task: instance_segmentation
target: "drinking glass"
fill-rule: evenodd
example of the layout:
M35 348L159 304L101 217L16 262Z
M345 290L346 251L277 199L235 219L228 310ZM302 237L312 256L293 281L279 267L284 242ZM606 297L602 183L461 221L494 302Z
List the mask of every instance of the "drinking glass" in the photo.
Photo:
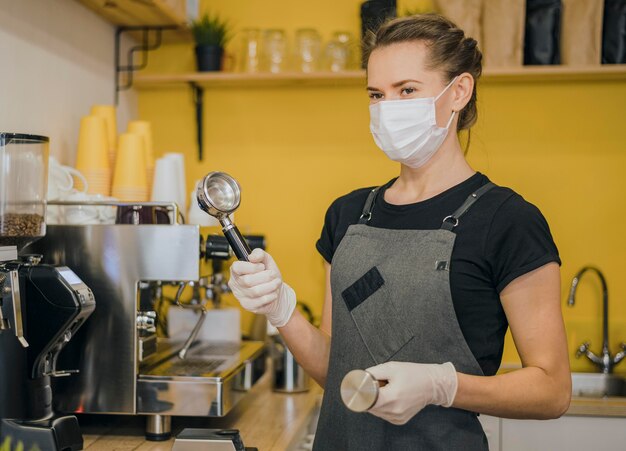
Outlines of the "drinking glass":
M319 33L317 30L309 28L305 28L296 30L295 55L295 69L306 73L318 70L321 50L321 38Z
M284 30L278 29L269 29L264 31L263 36L263 47L262 56L263 54L262 65L263 69L272 73L279 73L284 71L286 67L287 46L287 42Z
M241 72L250 73L255 73L259 71L260 62L261 32L258 28L247 28L242 31L242 46L240 64L240 68Z
M336 31L326 46L324 55L325 61L325 69L335 72L346 70L356 69L357 65L356 59L357 51L356 52L357 47L356 42L350 33L345 31Z

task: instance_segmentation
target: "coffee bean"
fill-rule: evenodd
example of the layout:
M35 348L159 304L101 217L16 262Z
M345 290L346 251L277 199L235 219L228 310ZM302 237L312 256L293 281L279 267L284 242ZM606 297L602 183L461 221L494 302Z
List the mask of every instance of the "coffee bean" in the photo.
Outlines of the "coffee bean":
M36 214L25 214L7 213L0 217L0 246L7 245L19 245L24 241L32 241L32 238L41 236L45 233L42 229L44 221L43 216Z

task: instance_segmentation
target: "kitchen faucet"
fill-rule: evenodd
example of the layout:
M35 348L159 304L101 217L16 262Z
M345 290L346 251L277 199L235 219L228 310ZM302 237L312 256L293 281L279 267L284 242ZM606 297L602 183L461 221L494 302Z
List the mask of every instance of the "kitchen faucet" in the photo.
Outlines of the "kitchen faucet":
M575 296L577 287L583 274L589 270L596 273L601 282L603 295L603 343L601 357L595 354L589 349L590 342L586 341L580 345L576 353L577 359L584 354L588 359L599 367L604 374L610 374L614 366L618 364L626 355L626 343L621 343L622 351L617 353L615 356L611 356L608 344L608 290L606 280L603 274L597 267L591 266L585 266L574 277L571 284L568 300L568 306L573 307L575 304Z

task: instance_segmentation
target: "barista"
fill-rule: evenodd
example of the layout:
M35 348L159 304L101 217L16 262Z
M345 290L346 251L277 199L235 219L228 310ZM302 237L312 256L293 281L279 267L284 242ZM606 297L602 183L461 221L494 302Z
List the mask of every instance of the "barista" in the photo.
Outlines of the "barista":
M314 450L488 450L487 442L476 413L512 418L556 419L568 409L571 391L566 341L560 306L560 259L546 222L539 210L511 189L495 185L483 174L474 171L466 161L456 132L469 129L477 120L476 85L482 69L477 42L445 18L437 15L421 15L389 21L378 30L368 56L368 89L370 100L370 127L376 144L389 158L400 163L399 176L378 187L359 189L339 198L329 207L317 248L326 261L326 294L320 331L309 324L296 309L296 292L282 280L279 269L270 255L257 248L250 256L250 262L234 262L229 286L245 309L264 314L277 327L298 361L325 390ZM352 369L367 369L376 379L387 381L369 413L353 413L341 403L339 389L343 376ZM509 325L523 365L522 369L496 376L501 359L505 332Z

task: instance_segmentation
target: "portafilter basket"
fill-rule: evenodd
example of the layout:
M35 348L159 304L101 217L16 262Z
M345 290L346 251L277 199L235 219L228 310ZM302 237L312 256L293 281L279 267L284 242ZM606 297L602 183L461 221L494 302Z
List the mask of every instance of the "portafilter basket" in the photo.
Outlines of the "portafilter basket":
M229 175L223 172L212 172L207 174L199 185L197 191L197 199L199 207L208 214L216 218L220 223L225 236L236 257L240 260L248 261L248 257L251 251L250 247L237 228L231 221L229 215L239 207L241 199L241 190L239 185L235 179Z

